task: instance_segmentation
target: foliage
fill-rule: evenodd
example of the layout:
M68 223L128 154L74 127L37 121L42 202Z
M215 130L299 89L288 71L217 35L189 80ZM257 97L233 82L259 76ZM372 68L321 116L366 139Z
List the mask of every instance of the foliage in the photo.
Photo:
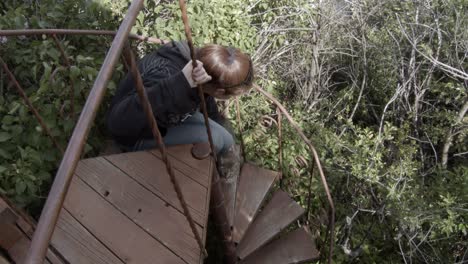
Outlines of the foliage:
M194 45L199 46L212 43L234 46L248 52L253 51L257 40L255 29L250 26L250 19L241 16L243 8L248 1L242 0L224 1L194 0L187 3L187 12L193 36ZM145 8L138 17L137 22L133 30L136 33L151 36L155 36L165 40L182 40L186 39L178 1L170 1L166 3L157 5L155 1L147 1ZM113 10L116 14L123 15L127 7L127 1L116 1L104 0L103 2ZM141 52L146 52L154 47L142 44Z
M461 26L467 23L466 1L361 1L276 1L270 5L263 1L258 2L251 15L260 35L256 55L262 85L281 98L318 150L329 181L337 210L337 223L335 261L340 262L378 263L393 262L449 263L466 260L468 207L468 171L466 153L468 145L466 115L467 96L466 77L466 30ZM267 134L259 119L277 118L274 108L262 106L255 109L250 106L267 104L254 96L243 97L244 138L251 144L248 148L252 159L277 169L277 147L276 126L269 128ZM311 159L298 136L286 125L284 129L284 145L285 188L305 205L308 186L307 177L311 168L304 168L296 157L304 157L309 164ZM327 207L319 181L312 181L312 225L319 226L325 223L320 207ZM448 146L448 162L444 164L444 148ZM327 231L318 229L323 240Z
M319 153L336 206L335 262L370 263L438 263L461 262L467 258L468 203L467 120L465 107L468 99L466 71L467 30L467 0L421 1L374 0L332 1L280 0L276 1L239 0L228 1L189 0L188 11L196 45L215 43L235 46L252 53L256 69L257 83L282 100ZM65 146L80 110L101 64L110 39L103 37L59 37L73 66L67 69L52 39L45 36L0 39L0 52L60 143ZM33 211L41 205L61 156L41 129L20 98L4 72L0 70L0 191ZM49 0L25 4L10 0L0 3L0 28L55 28L116 29L130 1L64 1L60 6ZM320 248L326 258L327 202L309 150L288 122L283 117L283 188L305 207L310 206L310 222ZM242 129L249 160L279 170L277 118L276 109L254 90L241 98ZM176 40L185 39L177 1L165 1L161 4L148 0L133 29L135 33ZM123 69L119 65L88 143L87 151L91 155L96 153L105 137L102 126L106 106ZM70 114L70 80L74 82L77 112L74 119ZM142 55L154 48L151 44L137 43L138 50ZM229 116L235 120L234 108L230 107ZM309 202L309 186L312 194Z
M86 96L93 83L104 58L104 47L109 46L109 39L102 37L90 37L58 36L72 66L69 70L63 61L59 50L51 37L44 36L24 36L4 38L0 47L1 55L30 99L61 146L65 148L78 117ZM1 71L0 94L0 118L1 122L0 135L0 192L10 197L20 206L26 206L34 213L40 208L48 191L53 175L62 156L19 96L14 84L9 80L4 71ZM47 28L81 28L88 29L113 28L118 23L112 17L111 13L95 3L68 1L56 6L55 1L43 1L32 4L19 4L15 1L5 1L0 18L0 29ZM85 147L85 153L95 153L100 147L103 137L99 129L94 129ZM70 82L74 83L75 115L71 115ZM108 84L112 91L115 87L115 80ZM104 111L100 112L97 124L101 122ZM118 66L117 73L122 72L122 66Z

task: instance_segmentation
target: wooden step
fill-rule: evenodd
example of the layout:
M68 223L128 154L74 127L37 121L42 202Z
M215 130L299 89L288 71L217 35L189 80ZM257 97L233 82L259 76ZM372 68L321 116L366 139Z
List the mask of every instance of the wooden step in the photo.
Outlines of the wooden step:
M240 263L241 264L283 264L302 263L317 260L319 257L319 253L316 248L313 238L308 231L307 227L304 226L270 243L256 252Z
M237 189L236 206L234 218L233 233L233 240L235 243L239 243L258 211L270 188L275 180L279 175L279 173L271 170L264 169L249 163L245 163L242 168L238 186Z
M75 174L96 192L101 193L104 199L109 202L118 210L129 218L138 226L154 237L156 237L179 256L191 263L196 263L200 252L187 221L175 207L167 206L165 201L131 178L104 158L102 156L90 159L82 160L77 167ZM79 237L83 232L78 228L73 225L66 225L73 228L66 229L70 235L75 234ZM69 230L79 229L74 233ZM163 177L163 175L154 175L157 177ZM203 229L197 231L202 234ZM101 263L94 260L92 263Z
M304 213L304 209L292 199L283 191L279 190L274 193L272 198L262 211L257 216L247 231L244 237L240 242L237 249L237 255L240 259L244 259L258 249L270 241L290 224L298 218Z
M2 252L0 252L0 263L4 263L1 261L6 261L9 263L5 256L8 256L12 261L12 263L23 263L27 253L31 245L31 240L34 224L29 217L26 220L26 214L18 208L16 207L4 197L0 193L0 248ZM64 264L65 262L51 250L52 246L47 251L46 257L43 263L46 264ZM4 260L2 258L2 254L6 254L3 256Z
M82 263L105 264L124 264L124 262L118 258L115 254L104 245L73 217L66 209L62 209L50 244L66 259L67 263Z

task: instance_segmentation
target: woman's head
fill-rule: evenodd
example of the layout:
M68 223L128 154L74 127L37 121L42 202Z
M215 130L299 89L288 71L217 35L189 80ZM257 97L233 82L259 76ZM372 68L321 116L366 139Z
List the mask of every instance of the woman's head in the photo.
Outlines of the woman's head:
M250 57L246 54L242 53L239 49L231 47L226 47L219 45L206 45L197 52L197 59L201 61L206 71L212 78L212 80L204 86L205 92L218 98L223 99L242 94L251 88L253 79L253 66Z

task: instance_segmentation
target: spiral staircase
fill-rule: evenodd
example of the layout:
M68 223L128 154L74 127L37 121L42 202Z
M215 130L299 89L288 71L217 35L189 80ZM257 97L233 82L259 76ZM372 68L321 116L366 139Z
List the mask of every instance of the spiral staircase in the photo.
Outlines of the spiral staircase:
M44 263L142 263L203 263L204 259L184 216L158 150L106 155L79 161L72 183L54 231ZM314 239L305 225L292 231L292 225L305 211L282 190L274 190L275 182L281 175L277 172L265 169L248 162L243 164L240 175L234 184L223 181L226 209L231 229L238 264L277 264L300 263L318 259L320 253L315 249ZM191 214L205 242L206 241L211 187L211 174L215 173L212 158L196 159L190 154L191 145L181 145L168 148L171 162L174 167ZM0 247L12 263L23 263L27 250L30 246L36 223L29 217L0 199ZM10 263L5 258L0 263Z
M235 182L221 181L221 188L212 158L196 159L190 155L192 146L184 145L161 149L161 153L154 151L147 151L115 154L80 160L88 135L105 93L108 82L121 54L125 58L124 62L135 78L137 91L155 139L163 146L154 115L144 89L129 42L130 37L136 38L130 32L144 4L144 0L133 0L117 32L113 33L99 31L43 29L33 30L0 30L0 36L52 35L69 69L68 57L56 36L58 34L109 34L115 36L81 113L66 149L59 144L5 62L0 59L0 64L41 126L44 133L49 137L63 157L38 223L0 195L0 264L8 263L35 264L92 263L115 264L133 263L192 264L203 263L209 211L221 209L223 231L223 243L229 250L229 264L236 262L240 264L275 264L302 263L318 259L319 255L308 227L304 226L294 229L293 224L306 211L282 190L275 190L275 183L281 173L261 168L249 162L243 164L239 178ZM282 112L308 147L324 188L330 208L329 220L330 242L328 260L330 264L333 250L334 226L334 205L317 153L309 140L280 103L273 97L258 87L253 87L276 105L279 117ZM185 4L180 0L188 43L191 39ZM140 36L139 40L162 44L162 40ZM279 145L281 145L281 126L279 125ZM213 206L210 201L218 203Z
M305 210L282 190L273 190L274 183L280 177L280 173L262 168L250 163L245 163L242 168L235 194L231 200L228 193L226 201L229 216L231 220L233 233L233 240L236 245L236 253L239 263L246 264L263 263L278 264L301 263L318 259L320 254L316 249L314 240L307 226L303 226L295 230L288 228L293 222L303 215Z

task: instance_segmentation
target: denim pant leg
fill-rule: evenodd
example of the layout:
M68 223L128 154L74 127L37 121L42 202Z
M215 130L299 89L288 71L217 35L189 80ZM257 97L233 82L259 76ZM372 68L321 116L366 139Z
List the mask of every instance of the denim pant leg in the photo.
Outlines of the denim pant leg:
M163 139L164 143L169 146L171 145L188 144L203 142L207 142L208 140L203 114L196 112L191 117L187 118L184 122L177 126L173 127L167 129L167 132ZM209 122L213 138L213 143L218 154L221 154L234 145L234 140L232 136L225 128L209 118ZM143 139L138 141L134 148L134 151L155 148L157 142L153 139Z

